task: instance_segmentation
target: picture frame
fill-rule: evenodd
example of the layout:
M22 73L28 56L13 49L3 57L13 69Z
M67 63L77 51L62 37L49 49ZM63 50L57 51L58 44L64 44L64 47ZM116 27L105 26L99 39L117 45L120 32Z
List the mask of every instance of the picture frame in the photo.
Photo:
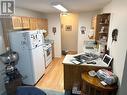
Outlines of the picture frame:
M65 28L66 31L72 31L72 25L66 25Z
M85 34L86 30L86 27L85 26L81 26L80 28L81 34Z

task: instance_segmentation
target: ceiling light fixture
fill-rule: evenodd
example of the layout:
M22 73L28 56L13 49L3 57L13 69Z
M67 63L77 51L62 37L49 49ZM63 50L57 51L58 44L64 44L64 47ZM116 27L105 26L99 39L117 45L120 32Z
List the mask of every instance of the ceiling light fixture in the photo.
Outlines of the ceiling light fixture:
M59 4L55 5L53 5L53 7L63 12L67 12L68 10L61 5Z

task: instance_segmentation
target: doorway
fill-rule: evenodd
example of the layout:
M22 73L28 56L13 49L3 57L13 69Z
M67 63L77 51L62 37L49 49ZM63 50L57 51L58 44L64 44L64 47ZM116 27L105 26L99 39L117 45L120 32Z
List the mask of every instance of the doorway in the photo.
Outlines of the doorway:
M62 54L71 53L77 53L77 49L78 37L78 14L72 13L67 13L66 15L62 15L60 16L61 22L61 40Z

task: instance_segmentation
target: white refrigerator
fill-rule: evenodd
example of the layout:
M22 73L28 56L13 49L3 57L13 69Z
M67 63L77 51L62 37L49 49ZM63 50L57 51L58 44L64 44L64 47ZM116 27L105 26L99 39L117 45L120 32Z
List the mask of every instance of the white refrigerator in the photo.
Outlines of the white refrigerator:
M17 65L16 66L19 71L23 77L23 83L29 85L33 85L37 83L37 82L41 77L44 73L45 71L44 54L43 48L42 43L43 45L42 32L38 30L32 30L34 31L29 30L31 31L23 31L11 32L9 33L9 37L10 41L11 49L17 52L18 52L19 56L19 60Z

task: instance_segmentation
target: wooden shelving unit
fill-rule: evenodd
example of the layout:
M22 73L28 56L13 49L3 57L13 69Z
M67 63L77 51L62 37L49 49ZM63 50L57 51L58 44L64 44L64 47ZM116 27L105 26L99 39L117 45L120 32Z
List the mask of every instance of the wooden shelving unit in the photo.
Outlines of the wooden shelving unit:
M99 50L101 54L102 52L102 57L104 55L107 50L107 46L108 36L109 31L110 19L110 13L104 13L102 14L98 14L97 16L93 17L91 26L95 32L95 37L94 37L97 42L99 43L99 48L100 46Z
M103 13L105 14L100 14L94 17L93 16L92 25L93 30L94 28L95 34L95 40L98 41L99 41L104 38L106 41L107 43L109 29L110 15L110 13Z

